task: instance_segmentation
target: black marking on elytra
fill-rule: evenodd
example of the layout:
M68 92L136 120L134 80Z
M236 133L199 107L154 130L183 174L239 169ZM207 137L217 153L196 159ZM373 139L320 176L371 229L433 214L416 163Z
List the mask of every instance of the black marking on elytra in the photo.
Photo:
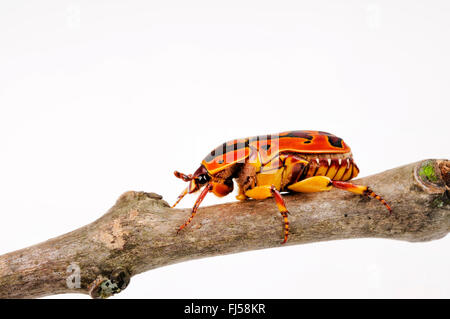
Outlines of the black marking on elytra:
M338 137L332 135L328 135L327 138L330 144L331 145L337 148L343 148L342 139Z
M313 136L308 133L304 131L288 131L290 132L282 133L282 135L274 134L276 135L264 135L256 136L248 138L249 143L250 142L266 141L270 142L273 139L294 138L301 138L309 140L313 140Z
M266 146L266 152L269 148L272 140L288 138L300 138L305 139L304 144L308 144L312 143L313 137L310 132L303 131L299 131L291 131L284 133L281 135L263 135L250 137L245 139L235 140L234 143L230 142L224 143L216 148L209 154L204 158L205 162L209 163L213 161L216 157L221 156L231 151L236 151L245 148L249 147L250 143L256 142L265 144L261 146L262 151ZM326 135L330 144L331 145L338 148L343 148L342 140L339 138L329 133L319 131L319 135L320 134Z
M302 131L293 131L289 132L285 135L280 136L280 138L290 137L299 138L303 138L308 140L312 140L313 138L313 136L306 132Z
M216 157L225 155L226 153L231 152L235 152L235 151L243 149L249 146L249 142L247 138L244 140L234 141L234 143L224 143L216 148L209 154L206 156L204 160L208 163L212 162ZM223 163L223 159L221 162L219 159L218 163L221 164Z

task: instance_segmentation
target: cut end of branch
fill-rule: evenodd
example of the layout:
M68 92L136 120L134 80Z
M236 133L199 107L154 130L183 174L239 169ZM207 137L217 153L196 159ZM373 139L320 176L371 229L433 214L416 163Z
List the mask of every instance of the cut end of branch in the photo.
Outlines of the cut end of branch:
M450 190L450 161L448 160L437 160L438 164L441 174L442 177L446 186L447 190Z
M414 175L416 180L426 193L433 194L440 194L444 193L450 189L450 160L434 160L430 159L423 161L415 167Z

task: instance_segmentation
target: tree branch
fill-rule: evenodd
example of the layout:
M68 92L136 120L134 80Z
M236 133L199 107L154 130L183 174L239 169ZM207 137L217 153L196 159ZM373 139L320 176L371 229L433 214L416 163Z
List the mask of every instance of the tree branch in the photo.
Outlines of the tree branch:
M90 294L93 298L106 297L125 289L131 276L159 267L192 259L272 247L281 247L283 223L273 199L230 203L201 208L190 226L177 235L176 230L190 216L190 209L173 209L157 194L131 191L123 194L106 214L92 223L69 233L36 245L0 256L0 298L28 298L63 293L79 293ZM312 194L295 194L284 196L290 212L290 234L287 245L291 245L338 239L371 237L395 239L416 242L443 238L450 231L450 160L426 160L386 171L379 174L356 180L357 184L368 185L387 200L394 210L391 216L379 202L338 190Z

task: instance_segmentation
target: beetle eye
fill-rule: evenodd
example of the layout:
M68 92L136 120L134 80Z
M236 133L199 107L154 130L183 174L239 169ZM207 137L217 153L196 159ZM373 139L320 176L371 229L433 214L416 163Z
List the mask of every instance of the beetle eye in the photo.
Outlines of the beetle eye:
M204 184L208 182L209 180L209 176L206 174L201 174L203 175L199 175L197 179L198 183L200 184Z

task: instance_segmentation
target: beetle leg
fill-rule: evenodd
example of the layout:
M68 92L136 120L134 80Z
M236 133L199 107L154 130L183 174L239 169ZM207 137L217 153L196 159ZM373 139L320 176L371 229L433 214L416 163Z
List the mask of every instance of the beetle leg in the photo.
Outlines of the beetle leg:
M267 185L268 186L257 186L250 189L245 192L245 195L248 197L259 200L268 198L273 196L273 194L271 190L271 186Z
M392 213L392 210L388 203L380 196L375 193L367 186L356 185L349 182L338 181L334 181L332 180L331 182L334 187L342 189L353 193L362 195L375 198L379 201L388 209L389 213Z
M172 208L174 208L181 200L188 192L188 188L186 188L178 197L176 201L171 207Z
M198 208L201 203L205 197L208 192L212 189L212 185L208 183L202 191L196 201L192 210L190 218L181 226L180 227L177 232L178 233L185 227L190 223L196 214Z
M289 226L288 215L289 213L286 207L284 200L281 195L279 191L272 185L271 187L271 191L273 194L278 208L284 220L284 224L285 228L284 233L284 240L282 244L286 243L289 233Z
M332 180L326 176L313 176L288 186L288 190L289 189L296 192L317 192L326 191L330 190L333 186L337 188L341 189L357 194L375 198L381 202L387 208L390 213L393 212L391 208L383 198L373 192L369 187L365 186L356 185L349 182L337 181Z
M174 171L174 175L178 178L182 179L183 181L188 182L192 180L192 175L188 175L181 173L177 171ZM178 197L176 202L170 207L173 208L174 208L189 191L189 187L187 187Z
M331 189L332 187L331 180L329 177L323 176L312 176L314 177L307 178L288 186L288 189L297 192L301 192L305 193L314 192L327 191Z
M273 184L272 186L258 186L246 191L245 194L247 196L254 199L263 199L274 196L278 208L283 218L284 222L284 240L282 244L286 243L289 233L289 226L288 215L289 213L287 209L284 201L280 193Z

